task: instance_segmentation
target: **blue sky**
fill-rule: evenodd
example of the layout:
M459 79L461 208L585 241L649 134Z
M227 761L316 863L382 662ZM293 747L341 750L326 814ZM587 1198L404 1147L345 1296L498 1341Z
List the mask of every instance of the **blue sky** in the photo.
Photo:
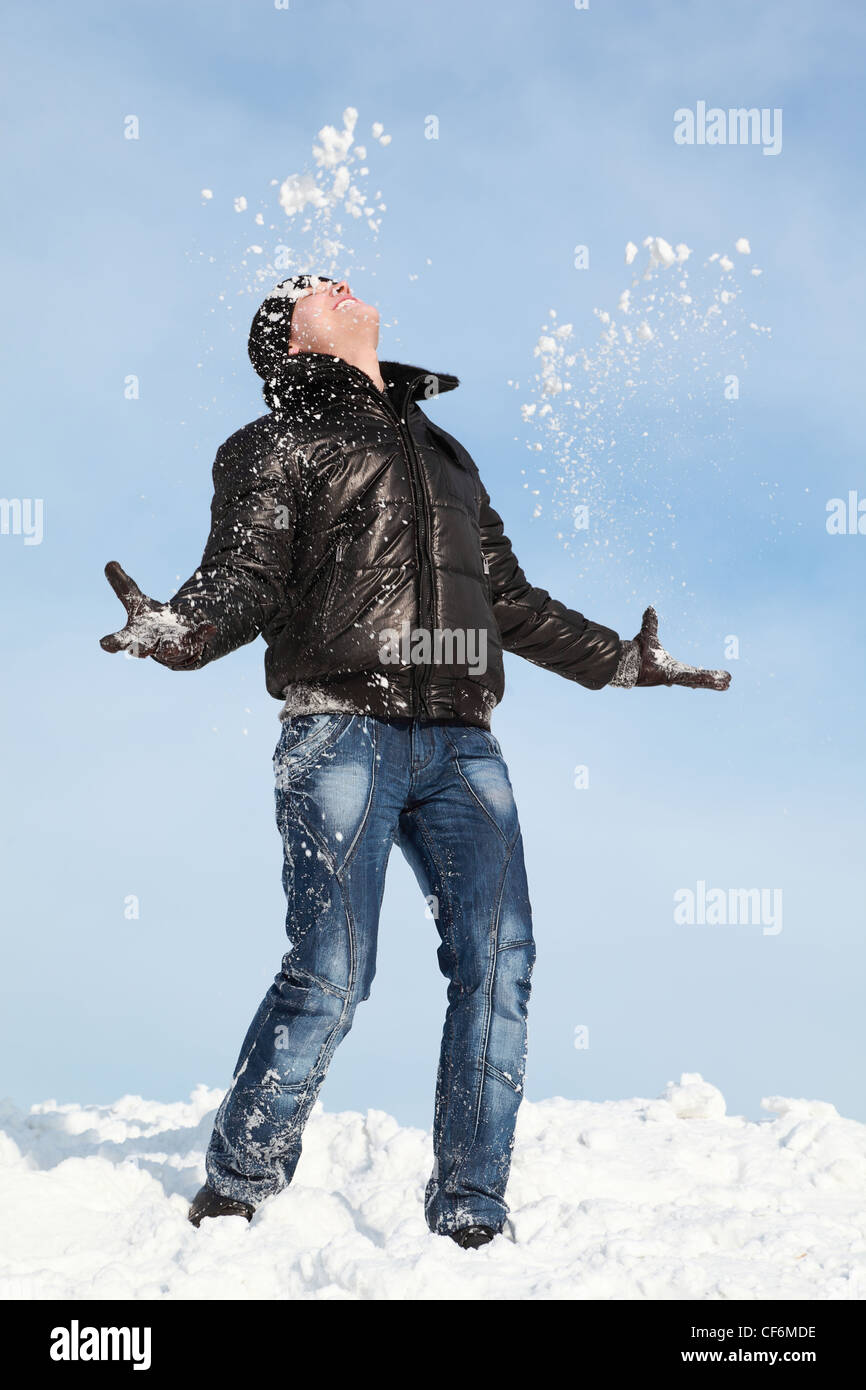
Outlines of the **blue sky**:
M683 658L722 666L725 635L741 640L728 696L677 691L588 692L512 658L495 727L510 767L523 825L539 950L531 1022L529 1096L651 1096L682 1071L699 1071L723 1090L732 1111L756 1116L762 1095L813 1095L863 1119L863 571L866 536L827 536L825 501L866 487L861 349L864 318L862 57L866 14L854 3L677 4L459 3L230 3L205 3L20 7L8 20L2 125L6 159L4 382L8 396L3 496L45 499L43 544L0 534L4 660L2 1090L18 1100L106 1101L127 1090L172 1100L200 1081L225 1085L249 1018L283 954L283 911L270 772L279 708L264 691L260 642L190 677L102 654L97 639L120 619L101 567L115 557L156 597L167 597L197 563L206 534L212 457L221 440L263 408L245 353L244 246L285 240L273 182L305 168L316 131L356 106L361 133L380 120L393 141L373 153L387 210L377 244L364 242L352 280L384 313L382 354L457 373L463 385L430 410L471 449L528 576L566 602L631 636L646 602L659 603L663 640ZM623 553L612 527L613 562L565 551L526 489L529 437L510 380L530 381L537 332L550 307L574 324L578 344L598 341L593 306L612 306L624 285L623 246L650 234L689 243L699 261L745 234L764 275L748 284L750 311L774 332L752 352L735 408L698 411L681 398L647 416L656 469L676 512L677 565L688 583L674 598L667 556ZM323 1097L327 1108L386 1108L408 1123L429 1124L445 986L436 968L433 928L407 867L394 856L383 911L377 984L333 1066ZM675 146L672 112L697 103L783 109L783 151ZM784 930L674 926L673 892L698 883L784 890ZM649 406L638 391L624 423L639 438ZM591 247L590 270L573 269L575 244ZM122 138L127 114L140 117L140 140ZM123 399L126 375L140 377L140 400ZM269 225L253 238L250 215L262 205ZM573 787L575 765L590 767L589 788ZM141 900L138 920L123 917L128 894ZM423 138L428 115L439 117L439 140ZM573 1047L575 1027L589 1029L589 1048Z

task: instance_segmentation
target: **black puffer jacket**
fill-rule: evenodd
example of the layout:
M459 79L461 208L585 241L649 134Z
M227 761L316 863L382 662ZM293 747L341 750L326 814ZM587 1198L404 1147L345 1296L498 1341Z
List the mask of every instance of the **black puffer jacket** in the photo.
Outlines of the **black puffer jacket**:
M526 580L472 459L455 439L429 420L416 402L457 386L457 379L397 363L380 363L388 394L381 393L366 373L338 358L305 352L288 359L281 377L265 389L272 411L236 432L216 453L211 530L200 568L171 601L173 610L217 625L200 666L264 634L267 643L266 676L269 693L287 701L286 713L345 710L382 717L416 715L489 727L490 714L503 695L503 648L594 690L606 685L616 670L621 648L617 634L565 607ZM417 631L471 633L475 648L430 647L423 663L411 659L411 635ZM383 634L389 629L405 636L398 648L383 658ZM486 664L477 658L486 639Z

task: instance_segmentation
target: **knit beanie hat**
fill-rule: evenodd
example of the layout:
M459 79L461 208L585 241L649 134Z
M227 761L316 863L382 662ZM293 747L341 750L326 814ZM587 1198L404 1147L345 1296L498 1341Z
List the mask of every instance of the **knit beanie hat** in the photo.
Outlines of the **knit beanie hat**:
M256 373L266 381L274 377L278 372L287 355L291 320L294 307L298 300L315 291L323 283L334 283L330 276L298 275L278 283L269 293L257 311L252 322L248 342L248 353Z

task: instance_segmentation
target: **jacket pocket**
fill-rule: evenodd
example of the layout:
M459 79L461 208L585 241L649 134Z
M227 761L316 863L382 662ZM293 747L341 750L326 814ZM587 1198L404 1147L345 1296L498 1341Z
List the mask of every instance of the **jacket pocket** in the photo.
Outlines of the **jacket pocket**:
M332 561L327 585L320 612L320 621L324 621L332 608L340 575L341 566L346 546L345 538L340 537Z
M488 558L482 554L485 592L491 611L493 607L493 594L492 581L490 573L490 564Z

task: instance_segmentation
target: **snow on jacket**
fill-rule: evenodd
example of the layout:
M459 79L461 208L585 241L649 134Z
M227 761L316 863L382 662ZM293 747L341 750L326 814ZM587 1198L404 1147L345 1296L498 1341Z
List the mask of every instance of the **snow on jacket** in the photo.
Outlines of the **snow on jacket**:
M170 602L175 613L211 622L218 628L199 661L200 667L264 634L267 691L286 702L285 714L339 710L382 717L409 716L456 720L486 728L504 689L502 650L507 650L593 690L601 688L613 678L623 648L616 633L570 609L527 581L471 457L455 438L429 420L417 402L457 387L457 378L387 361L380 364L387 390L384 394L364 372L338 358L303 352L287 359L281 375L265 389L271 411L233 434L220 448L215 459L211 530L200 566Z

